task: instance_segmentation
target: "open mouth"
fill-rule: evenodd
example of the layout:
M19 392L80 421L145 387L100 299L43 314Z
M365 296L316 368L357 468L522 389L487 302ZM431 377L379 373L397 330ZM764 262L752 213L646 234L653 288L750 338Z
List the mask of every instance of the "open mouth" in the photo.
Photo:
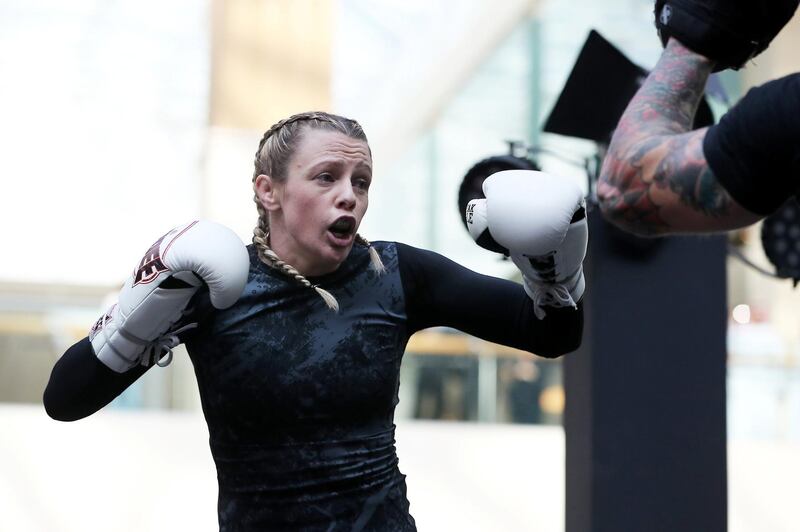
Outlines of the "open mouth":
M342 216L329 226L328 230L338 239L348 239L355 231L356 222L354 218L349 216Z

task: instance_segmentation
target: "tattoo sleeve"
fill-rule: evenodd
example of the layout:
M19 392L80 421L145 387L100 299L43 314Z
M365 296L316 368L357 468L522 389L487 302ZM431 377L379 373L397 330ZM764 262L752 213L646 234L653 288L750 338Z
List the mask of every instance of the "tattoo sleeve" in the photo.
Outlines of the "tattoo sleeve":
M725 228L725 220L731 213L731 199L715 178L704 157L702 144L706 129L691 131L693 120L713 65L709 60L688 50L675 40L670 40L658 63L627 107L614 134L603 164L597 189L601 207L607 218L624 228L642 234L658 234L677 231L712 231Z

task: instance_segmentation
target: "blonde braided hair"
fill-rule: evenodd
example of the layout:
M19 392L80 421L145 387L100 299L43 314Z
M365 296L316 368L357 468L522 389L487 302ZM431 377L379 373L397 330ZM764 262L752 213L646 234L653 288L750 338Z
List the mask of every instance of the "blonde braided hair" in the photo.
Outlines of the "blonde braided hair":
M264 263L278 270L307 287L314 289L330 309L338 312L339 306L334 296L322 288L313 284L292 266L281 260L269 245L269 219L266 211L258 198L256 190L256 180L258 176L264 174L279 182L284 181L287 177L287 166L299 140L304 126L314 129L324 129L340 132L352 138L367 142L367 138L360 125L354 120L323 112L308 112L294 115L278 122L267 130L260 141L255 155L253 179L254 197L258 213L258 222L253 232L253 240L259 259ZM368 248L372 268L380 274L386 271L378 253L367 239L356 233L355 238L357 243Z

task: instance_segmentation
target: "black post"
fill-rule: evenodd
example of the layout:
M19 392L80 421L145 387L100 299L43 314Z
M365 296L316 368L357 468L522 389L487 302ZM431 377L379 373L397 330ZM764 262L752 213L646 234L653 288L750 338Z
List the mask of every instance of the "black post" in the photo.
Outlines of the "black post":
M582 350L565 358L566 415L566 532L726 532L727 526L726 415L726 303L725 236L675 237L635 244L627 241L595 211L590 214L590 241L587 261L586 328Z

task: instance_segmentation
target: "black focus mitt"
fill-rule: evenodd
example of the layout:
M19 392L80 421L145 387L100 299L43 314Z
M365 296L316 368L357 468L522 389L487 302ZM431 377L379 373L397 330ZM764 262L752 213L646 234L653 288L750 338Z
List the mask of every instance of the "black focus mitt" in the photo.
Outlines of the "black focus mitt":
M776 35L792 17L799 4L799 0L655 0L655 23L664 47L670 37L674 37L685 46L715 62L715 71L731 68L738 70L749 60L765 50Z

